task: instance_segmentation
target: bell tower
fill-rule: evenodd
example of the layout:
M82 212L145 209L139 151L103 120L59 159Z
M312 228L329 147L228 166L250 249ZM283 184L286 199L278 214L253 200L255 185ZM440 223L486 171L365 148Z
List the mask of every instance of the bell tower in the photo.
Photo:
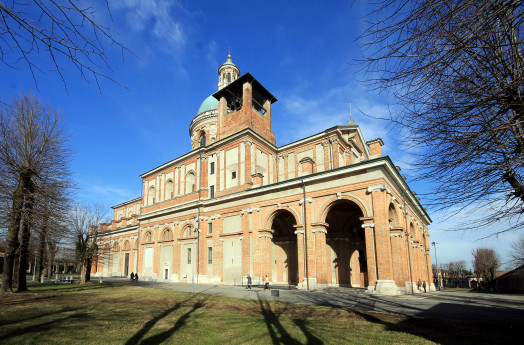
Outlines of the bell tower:
M249 128L261 136L272 144L276 143L274 134L271 130L271 105L278 100L258 82L250 73L247 73L219 89L213 96L219 101L218 108L218 121L217 140L221 140L228 136L247 128Z
M218 83L218 90L219 90L228 85L240 77L240 69L233 63L231 59L230 51L229 49L228 58L224 63L219 66L218 71L219 76Z

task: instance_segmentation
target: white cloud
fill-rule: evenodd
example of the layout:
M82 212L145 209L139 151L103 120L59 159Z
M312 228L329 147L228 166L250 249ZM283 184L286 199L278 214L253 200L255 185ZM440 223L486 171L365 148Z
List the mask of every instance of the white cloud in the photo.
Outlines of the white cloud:
M371 94L358 90L358 86L352 83L346 85L330 89L312 98L297 95L301 90L293 90L281 98L286 116L300 120L282 131L280 139L284 139L285 143L315 134L336 125L347 125L350 116L361 129L366 140L382 138L386 145L391 133L387 122L376 118L387 118L388 110L387 105L376 101ZM351 117L350 114L350 103L351 105Z
M177 53L185 46L186 38L182 24L175 19L175 12L181 8L175 8L179 3L175 1L165 0L120 0L116 1L112 1L111 5L113 9L125 12L127 23L135 32L144 34L150 38L163 43L158 47L166 49L172 53Z

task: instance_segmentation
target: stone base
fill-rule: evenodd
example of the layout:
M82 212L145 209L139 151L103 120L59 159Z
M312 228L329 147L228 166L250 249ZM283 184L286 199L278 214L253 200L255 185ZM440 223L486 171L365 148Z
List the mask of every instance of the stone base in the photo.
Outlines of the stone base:
M317 287L317 282L316 278L308 278L309 284L309 288L310 290L318 288ZM299 289L303 290L308 288L307 280L305 278L303 282L298 284L297 287Z
M400 293L398 288L396 285L394 280L378 280L376 286L368 286L368 292L387 295L399 295Z
M212 275L198 275L198 283L211 284L219 284L221 283L220 276Z

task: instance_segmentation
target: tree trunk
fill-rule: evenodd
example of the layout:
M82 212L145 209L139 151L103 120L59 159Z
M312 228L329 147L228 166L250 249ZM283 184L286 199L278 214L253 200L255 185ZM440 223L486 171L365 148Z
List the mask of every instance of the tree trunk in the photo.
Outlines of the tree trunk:
M24 199L24 191L30 179L30 174L21 174L19 182L13 196L13 204L10 216L10 220L8 230L6 237L6 245L4 257L4 266L2 280L1 292L12 292L12 285L16 252L19 246L18 237L22 214Z
M36 273L37 281L40 282L41 280L41 276L43 275L45 255L45 248L47 228L47 221L48 217L46 216L44 219L42 228L40 234L39 246L38 246L36 262L37 261L36 269Z
M22 227L22 231L20 251L19 272L19 279L18 283L17 292L22 292L27 291L27 281L26 276L28 267L29 245L30 238L31 232L31 228L33 217L34 193L34 185L32 181L30 181L25 191L26 196L25 201L24 214Z

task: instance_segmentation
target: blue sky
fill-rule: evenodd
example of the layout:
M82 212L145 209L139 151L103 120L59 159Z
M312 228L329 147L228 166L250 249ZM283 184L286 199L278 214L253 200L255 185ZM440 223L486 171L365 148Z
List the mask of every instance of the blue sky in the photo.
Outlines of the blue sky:
M94 80L84 81L72 65L62 65L67 89L55 72L37 73L37 86L24 64L17 64L18 71L0 64L0 96L4 101L22 91L34 93L63 113L74 153L72 165L75 181L78 185L77 199L84 203L99 202L109 207L141 195L141 183L139 175L190 150L189 125L203 100L217 90L217 67L226 60L229 47L234 62L240 67L242 73L249 72L280 100L273 105L273 129L279 146L319 132L334 125L345 125L350 118L350 102L352 117L361 128L367 141L381 136L385 144L383 151L402 167L408 167L411 158L399 150L399 133L384 122L364 116L362 112L379 117L387 114L388 101L384 96L368 90L362 82L365 78L353 61L361 56L355 39L362 31L362 16L369 10L362 0L351 7L349 1L203 1L120 0L110 2L112 22L102 7L96 18L117 30L116 38L128 47L137 57L109 47L107 51L112 70L103 70L131 91L106 80L101 80L99 90ZM511 233L486 240L474 241L488 233L469 232L451 233L442 230L452 228L458 217L448 219L429 210L434 223L430 226L431 240L437 242L438 263L464 259L470 265L472 248L488 246L496 249L504 263L508 261L509 245L519 234ZM47 70L51 69L44 54L32 56ZM429 186L409 183L414 191L428 191ZM430 252L435 263L433 246Z

